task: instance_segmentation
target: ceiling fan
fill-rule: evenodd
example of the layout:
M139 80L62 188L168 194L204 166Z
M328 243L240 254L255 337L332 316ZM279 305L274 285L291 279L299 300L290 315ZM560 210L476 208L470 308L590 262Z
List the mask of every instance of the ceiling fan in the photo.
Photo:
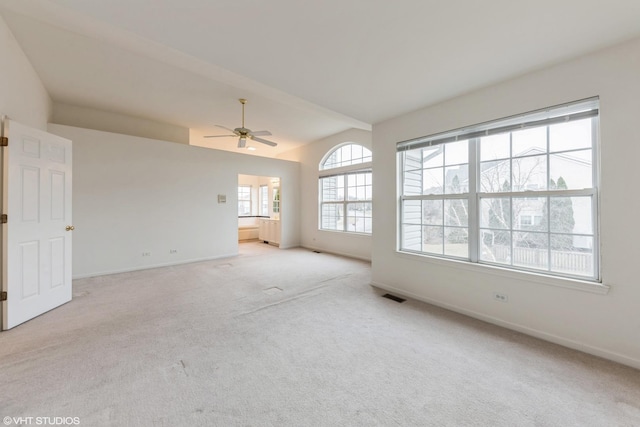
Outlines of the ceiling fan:
M237 148L244 148L246 145L246 140L249 139L274 147L278 145L276 143L259 137L262 136L268 136L272 134L268 131L264 130L255 132L245 127L244 111L247 100L242 98L238 100L242 105L242 123L241 127L231 129L221 125L216 125L216 126L234 133L231 135L214 135L204 136L204 138L232 137L236 136L239 137Z

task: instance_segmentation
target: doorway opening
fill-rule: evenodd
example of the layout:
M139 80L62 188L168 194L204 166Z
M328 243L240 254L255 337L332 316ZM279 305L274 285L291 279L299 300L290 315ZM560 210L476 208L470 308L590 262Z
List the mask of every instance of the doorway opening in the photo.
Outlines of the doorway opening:
M280 242L280 222L281 204L280 195L281 181L279 177L261 176L238 174L238 242L245 242L257 241L279 246Z

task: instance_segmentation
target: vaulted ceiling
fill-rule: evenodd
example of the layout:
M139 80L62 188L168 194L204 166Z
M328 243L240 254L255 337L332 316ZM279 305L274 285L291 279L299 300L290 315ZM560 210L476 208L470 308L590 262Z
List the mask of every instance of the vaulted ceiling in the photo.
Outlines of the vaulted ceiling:
M572 58L640 35L640 2L636 0L539 0L533 3L508 0L401 0L393 1L381 0L215 0L0 0L0 11L55 102L100 109L188 127L200 144L235 151L236 139L203 140L200 135L226 133L213 125L218 124L233 128L240 124L239 98L248 98L246 124L254 130L269 129L279 145L277 149L262 148L260 154L270 156L350 128L370 129L371 124L504 80Z

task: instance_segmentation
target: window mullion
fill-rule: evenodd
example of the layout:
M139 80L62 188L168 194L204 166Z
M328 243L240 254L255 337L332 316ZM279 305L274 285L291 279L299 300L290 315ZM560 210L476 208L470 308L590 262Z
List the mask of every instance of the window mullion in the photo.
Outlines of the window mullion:
M551 227L551 197L547 196L546 198L547 218L547 231L546 229L547 237L547 271L552 271L552 256L551 233L550 231ZM547 189L550 190L551 174L550 149L550 126L546 126L546 165L547 173L546 177L547 185Z
M481 192L478 193L481 198L493 198L522 197L526 198L547 197L568 197L591 196L596 195L596 190L592 189L559 190L541 191L506 192L487 193Z
M593 221L592 228L594 243L593 253L594 265L594 277L598 280L602 280L600 267L601 263L600 240L600 222L599 218L600 200L600 184L599 180L600 172L599 154L600 150L599 135L599 117L592 119L591 127L592 131L592 188L594 192L592 199L592 215Z
M347 218L347 214L348 212L347 207L347 203L346 198L347 200L347 195L345 194L345 198L342 203L343 207L343 229L342 231L346 232L347 230L347 222L348 224ZM347 191L346 185L345 187L345 192ZM345 178L345 183L346 181L346 176Z
M470 193L456 193L454 194L428 194L424 195L404 196L399 197L402 200L463 200L468 199Z
M469 258L471 262L478 262L480 250L479 247L479 214L478 210L479 204L477 187L479 166L478 165L479 155L478 150L480 138L477 138L469 140L469 185L468 202L469 206L468 211L468 238Z
M513 210L514 208L513 201L513 197L511 196L508 198L509 202L509 242L510 254L511 260L509 264L513 267L513 259L512 255L514 250L514 223L513 225L514 214ZM514 151L513 147L514 143L513 138L513 133L509 133L509 188L512 192L514 185L514 178L513 161Z

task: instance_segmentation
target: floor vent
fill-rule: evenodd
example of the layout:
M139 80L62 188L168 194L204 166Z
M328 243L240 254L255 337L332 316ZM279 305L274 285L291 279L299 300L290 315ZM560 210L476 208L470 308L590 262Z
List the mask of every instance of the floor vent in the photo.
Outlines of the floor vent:
M406 301L406 299L401 298L391 294L386 294L382 295L382 297L392 300L399 303L402 303Z

